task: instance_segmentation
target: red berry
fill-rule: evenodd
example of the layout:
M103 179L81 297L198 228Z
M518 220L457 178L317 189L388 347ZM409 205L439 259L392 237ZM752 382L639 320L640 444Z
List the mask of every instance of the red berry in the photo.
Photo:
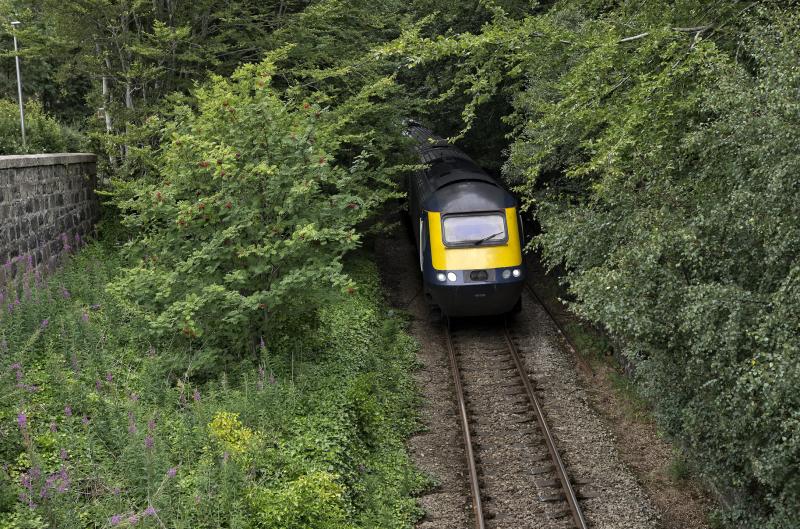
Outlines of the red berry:
M203 210L205 208L205 204L204 203L200 203L198 206L199 211L200 210Z
M306 109L310 108L310 104L306 102L304 103L303 104L303 108Z
M198 165L203 168L207 168L210 165L208 161L204 160L200 162L199 163Z

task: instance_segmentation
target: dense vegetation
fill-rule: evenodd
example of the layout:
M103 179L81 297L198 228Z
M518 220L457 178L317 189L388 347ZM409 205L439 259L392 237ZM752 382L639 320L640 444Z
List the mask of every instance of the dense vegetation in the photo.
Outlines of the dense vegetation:
M186 383L222 384L221 366L232 370L260 351L259 337L267 336L266 351L282 351L297 319L321 326L326 301L358 288L341 263L374 223L379 205L396 194L390 180L404 168L402 118L412 115L455 137L485 165L513 183L543 230L535 243L549 266L563 266L574 310L605 328L637 363L637 382L651 401L665 431L700 462L696 470L731 501L721 523L770 528L792 527L800 506L798 384L800 210L798 179L800 19L796 2L566 0L543 2L478 0L458 3L424 0L273 2L64 2L4 0L4 11L24 20L20 33L31 91L51 114L90 133L114 175L113 201L130 228L122 273L115 275L108 294L136 317L148 339L173 342L172 369L191 367ZM0 85L11 99L13 76Z
M26 136L26 146L22 144L18 103L10 100L0 99L0 155L32 153L82 152L85 144L85 140L80 133L64 125L44 111L38 101L34 100L25 102Z
M283 528L406 527L418 514L411 494L425 484L409 465L403 442L414 427L413 343L400 329L401 322L383 309L376 268L362 257L351 259L346 268L359 292L338 295L318 313L314 323L297 321L290 340L261 345L247 360L218 371L218 377L204 383L193 380L186 368L203 346L141 339L147 334L148 320L104 287L120 273L119 256L105 245L94 243L45 284L28 273L16 285L20 297L2 305L0 336L4 364L0 380L0 449L4 466L0 473L0 528L71 528L146 525L193 528L244 527Z

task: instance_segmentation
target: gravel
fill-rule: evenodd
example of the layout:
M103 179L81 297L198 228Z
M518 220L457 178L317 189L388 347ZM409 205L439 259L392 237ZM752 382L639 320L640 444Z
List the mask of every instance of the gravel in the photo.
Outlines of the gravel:
M466 320L456 323L454 339L473 426L473 436L481 474L484 511L492 517L489 528L561 528L569 526L569 518L564 516L566 502L546 502L541 500L559 491L548 483L556 476L546 469L549 460L535 421L519 422L533 417L513 380L500 322ZM580 501L591 527L599 529L658 528L658 513L616 451L614 436L589 406L571 355L563 350L557 331L543 310L526 293L523 311L509 327L540 397L561 454L579 493L590 496ZM460 431L443 327L429 321L428 309L420 289L421 281L413 245L406 234L399 231L374 243L389 298L395 308L408 311L412 318L409 331L419 342L418 360L421 368L414 374L424 399L420 413L423 430L409 441L409 450L417 466L432 477L438 485L418 499L427 514L417 528L464 529L472 526L471 505L462 436Z

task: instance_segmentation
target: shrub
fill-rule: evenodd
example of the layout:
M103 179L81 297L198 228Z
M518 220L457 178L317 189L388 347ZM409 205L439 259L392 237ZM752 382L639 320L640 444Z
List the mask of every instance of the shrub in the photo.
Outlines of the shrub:
M601 44L575 57L559 78L538 80L517 102L529 118L523 137L515 145L508 170L516 175L537 175L539 189L527 196L537 203L544 233L538 240L550 265L565 263L570 289L577 299L573 308L618 336L638 363L637 376L666 428L691 454L712 486L736 500L726 522L752 527L795 528L800 507L800 477L793 471L800 462L800 413L798 361L800 216L798 99L800 47L800 17L793 11L755 9L752 16L731 21L749 28L739 42L728 43L730 50L700 34L687 43L676 33L654 31L647 42L625 47L603 22L587 21L584 26Z
M38 101L30 100L25 103L25 114L27 147L23 149L20 127L20 120L18 103L12 100L0 99L0 155L36 153L71 152L80 151L84 146L85 142L81 135L69 128L61 124L51 116L47 115Z
M240 67L230 80L217 77L195 93L197 109L178 107L175 120L164 125L164 146L159 156L161 171L156 177L117 184L117 204L125 214L124 223L137 234L127 249L140 261L111 286L114 292L124 295L142 310L155 333L178 335L239 354L251 347L253 338L280 327L280 323L312 314L314 309L334 291L353 290L353 283L342 270L341 256L359 245L360 236L355 229L388 195L379 170L371 169L362 157L349 167L338 164L335 125L326 121L326 110L306 102L282 101L269 84L274 67L268 63Z
M257 361L241 361L202 385L171 373L172 358L203 354L196 344L176 344L172 339L148 342L141 339L148 324L144 317L103 287L119 273L120 257L97 243L86 248L57 274L32 287L30 295L0 317L0 456L6 465L0 469L0 528L166 527L193 529L228 527L289 528L392 528L409 527L420 513L412 496L425 483L411 466L403 443L414 428L413 344L394 318L386 318L379 300L375 265L362 259L347 262L357 292L337 295L320 312L318 327L299 333L296 338L260 346Z

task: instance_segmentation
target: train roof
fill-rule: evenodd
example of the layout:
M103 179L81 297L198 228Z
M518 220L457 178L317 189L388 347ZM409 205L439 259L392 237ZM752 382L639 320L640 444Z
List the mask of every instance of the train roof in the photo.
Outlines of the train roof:
M422 162L428 165L423 178L426 191L422 200L424 208L429 211L437 211L451 213L460 213L474 211L489 211L515 206L515 199L468 156L462 151L428 129L416 123L411 122L407 130L409 136L417 141L417 150Z

